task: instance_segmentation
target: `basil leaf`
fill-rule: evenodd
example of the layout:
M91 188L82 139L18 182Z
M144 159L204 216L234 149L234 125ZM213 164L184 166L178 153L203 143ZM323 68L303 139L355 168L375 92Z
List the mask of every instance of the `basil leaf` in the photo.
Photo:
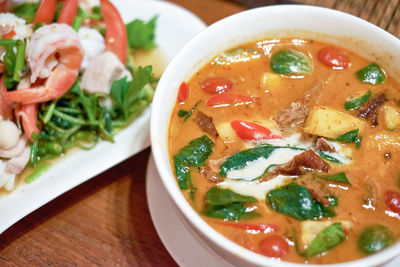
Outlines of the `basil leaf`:
M325 176L315 175L317 177L321 179L328 180L333 180L345 183L351 185L351 184L348 179L344 172L343 174L343 172L337 174Z
M236 48L223 53L215 58L214 62L219 65L228 65L232 63L241 62L246 62L251 60L254 59L260 58L263 54L259 51L254 49L246 48Z
M356 148L359 149L361 144L362 137L358 137L358 133L359 129L355 129L357 130L354 130L347 132L340 136L335 139L338 141L349 143L353 143L356 144Z
M324 252L334 247L340 243L345 239L346 235L340 223L335 223L323 229L315 238L308 247L304 255L308 258Z
M228 189L221 189L216 187L212 187L209 191L206 192L207 202L206 207L204 211L204 215L215 218L220 218L226 220L237 220L255 217L260 215L253 211L248 211L243 203L248 202L257 202L257 199L251 196L245 196L234 192Z
M381 84L385 81L386 77L385 72L375 63L373 63L356 72L356 75L358 79L362 82L372 84L372 85Z
M226 220L234 220L247 219L259 216L259 214L253 211L247 211L245 206L241 203L236 202L225 206L216 206L210 205L206 206L206 208L203 214L209 217L218 218Z
M267 195L266 200L266 204L278 212L294 218L300 220L317 220L323 217L330 217L335 216L335 212L327 208L312 198L310 192L303 186L299 185L295 183L292 183L285 186L270 191Z
M342 162L336 158L325 153L320 151L318 151L317 154L322 158L328 161L339 164L342 164Z
M189 112L184 110L179 110L178 112L178 116L181 117L185 117Z
M208 203L212 205L223 205L230 204L236 202L257 202L257 199L251 196L247 196L236 193L228 189L221 189L217 187L212 187L206 194Z
M373 254L385 248L394 242L394 234L390 229L385 226L379 225L370 225L365 228L361 233L358 238L358 242L357 243L359 250L363 253L368 255Z
M184 121L186 121L193 113L198 105L200 104L201 100L198 100L191 109L187 112L186 113L184 116ZM183 114L183 113L184 112L180 113ZM178 115L179 117L179 112Z
M191 179L190 169L189 168L190 166L197 167L203 166L206 160L212 152L212 148L214 144L205 134L201 137L197 138L193 140L186 146L181 149L178 154L174 155L174 160L175 172L179 185L182 190L188 189L188 180Z
M336 196L332 195L324 197L327 198L330 203L331 208L332 207L336 207L338 204L338 198Z
M25 20L27 24L31 24L33 22L35 15L40 3L22 3L24 4L19 5L13 9L12 14L13 12L16 16L21 18Z
M372 94L373 93L369 90L368 92L360 97L352 99L347 99L344 106L346 110L353 110L358 108L368 101Z
M126 25L127 35L129 47L133 49L144 49L149 50L154 48L157 46L155 42L155 32L156 24L158 16L156 16L146 23L142 20L136 19Z
M282 50L274 54L271 58L271 67L274 72L280 74L306 74L312 72L313 67L310 58L303 53L299 51L291 49L286 50Z

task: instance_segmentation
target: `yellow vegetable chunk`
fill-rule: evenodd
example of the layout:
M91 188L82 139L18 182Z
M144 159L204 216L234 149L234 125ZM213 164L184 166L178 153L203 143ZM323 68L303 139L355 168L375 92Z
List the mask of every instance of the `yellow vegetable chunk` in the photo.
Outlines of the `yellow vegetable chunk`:
M224 141L227 142L232 141L238 139L238 138L235 132L232 128L230 122L222 122L224 123L217 124L216 127L217 130L220 138Z
M269 92L270 92L277 88L280 84L282 79L280 75L278 74L266 72L266 73L263 74L261 78L261 87L264 91Z
M308 246L323 229L329 226L334 223L340 222L343 228L349 230L353 229L353 222L351 221L334 221L328 220L330 221L305 221L301 223L301 240L302 244L304 247Z
M398 110L391 106L385 105L383 109L384 111L384 116L386 124L387 129L390 130L395 130L400 128L400 113Z
M306 122L304 130L307 133L319 136L330 138L336 138L352 130L359 129L359 133L363 132L365 126L365 122L348 114L344 113L328 107L318 106L314 106L311 110Z

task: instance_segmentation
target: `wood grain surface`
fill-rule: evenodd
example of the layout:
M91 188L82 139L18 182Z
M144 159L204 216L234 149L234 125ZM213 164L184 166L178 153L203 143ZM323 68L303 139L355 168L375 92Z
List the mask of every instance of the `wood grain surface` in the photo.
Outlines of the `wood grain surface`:
M155 230L150 217L145 192L145 181L146 167L150 149L143 152L125 161L96 177L59 197L26 217L10 228L0 236L0 266L44 266L48 265L61 266L176 266L176 264L162 244ZM208 24L248 8L248 7L237 2L252 4L264 4L274 2L294 2L298 4L306 4L324 6L341 10L366 19L399 37L400 33L399 23L400 17L399 7L400 0L308 0L286 1L242 0L233 1L211 0L171 0L197 15Z

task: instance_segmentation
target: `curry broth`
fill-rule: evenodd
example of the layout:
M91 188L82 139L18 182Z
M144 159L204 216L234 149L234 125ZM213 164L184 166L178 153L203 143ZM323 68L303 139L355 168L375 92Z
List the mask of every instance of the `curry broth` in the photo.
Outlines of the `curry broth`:
M328 44L311 40L283 39L275 42L263 41L246 44L240 47L263 51L263 56L257 59L225 65L217 65L212 61L199 70L187 83L189 87L189 96L183 104L177 103L172 113L169 130L169 150L173 167L173 156L193 139L204 135L193 118L196 112L200 111L211 117L215 125L234 120L260 121L270 118L276 114L280 108L284 108L300 98L314 86L322 93L317 103L355 116L355 111L345 111L344 103L348 97L362 90L371 90L373 96L384 91L389 103L397 106L400 99L399 85L393 78L387 77L384 83L379 85L371 85L360 82L353 74L372 62L350 51L346 51L352 64L345 70L333 70L317 60L317 52ZM242 222L254 224L276 224L279 228L276 233L285 237L290 247L289 253L281 259L294 262L325 263L333 263L353 260L366 256L357 249L357 237L365 226L376 223L386 226L393 232L397 241L400 234L400 218L398 214L391 217L387 214L384 196L385 191L398 191L398 183L400 155L400 144L392 144L392 146L380 147L374 144L374 137L380 133L387 133L398 136L398 131L388 132L381 111L378 118L379 125L375 127L368 125L361 134L363 138L360 149L355 149L355 144L341 144L342 147L352 149L351 161L348 165L330 164L329 175L344 171L351 182L351 186L330 182L324 182L338 199L338 206L334 208L336 215L332 220L353 220L354 227L349 233L346 240L324 253L306 260L296 252L294 230L299 231L300 221L272 210L262 200L249 204L256 207L261 216ZM271 55L284 48L292 48L302 52L311 58L314 70L309 74L292 76L283 74L280 85L275 89L264 88L261 78L264 72L272 72L270 65ZM210 107L205 104L211 95L203 91L200 85L208 77L223 77L233 82L232 92L250 96L255 100L252 104L233 106ZM255 252L259 252L258 242L268 234L224 226L223 220L202 216L205 221L227 238ZM193 202L187 189L182 192L195 210L202 214L206 197L204 193L217 184L205 178L204 174L192 168L192 182L197 189ZM244 142L238 138L234 140L225 141L218 138L212 138L215 144L213 151L208 160L219 159L236 153L247 148ZM189 110L200 100L193 114L185 121L177 115L179 110ZM368 206L368 186L374 188L375 210Z

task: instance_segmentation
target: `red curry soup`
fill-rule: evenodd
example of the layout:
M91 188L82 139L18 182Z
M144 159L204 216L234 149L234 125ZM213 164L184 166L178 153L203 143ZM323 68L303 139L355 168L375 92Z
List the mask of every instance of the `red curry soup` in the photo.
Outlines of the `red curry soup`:
M400 86L381 66L345 49L313 40L282 39L252 42L219 54L187 81L181 84L169 128L169 151L177 182L186 198L208 224L230 240L248 249L266 256L293 262L305 262L318 264L350 261L378 252L400 239Z

